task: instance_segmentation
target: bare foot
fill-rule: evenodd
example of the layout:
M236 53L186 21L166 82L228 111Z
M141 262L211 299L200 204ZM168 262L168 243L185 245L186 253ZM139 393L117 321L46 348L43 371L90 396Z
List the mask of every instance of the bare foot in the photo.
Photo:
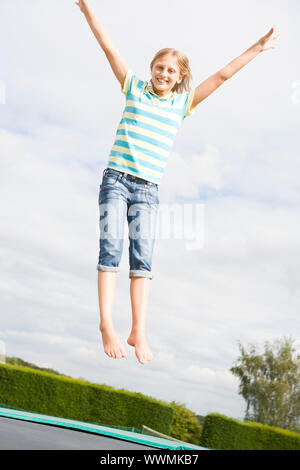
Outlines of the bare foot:
M119 340L117 335L113 329L114 328L103 328L99 327L100 331L102 335L102 340L104 348L105 353L110 357L113 358L119 358L126 357L126 353L122 345Z
M140 363L143 364L152 360L153 356L146 339L145 335L141 333L137 333L131 332L127 340L128 344L135 347L135 353Z

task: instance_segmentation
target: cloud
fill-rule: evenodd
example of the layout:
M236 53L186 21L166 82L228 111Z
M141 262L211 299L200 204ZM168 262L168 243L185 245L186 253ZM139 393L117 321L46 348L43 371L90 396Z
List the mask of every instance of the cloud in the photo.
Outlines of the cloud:
M161 200L165 201L174 199L176 196L182 199L189 198L197 199L199 196L199 186L208 186L211 192L218 191L222 188L223 182L221 159L220 151L212 145L208 144L203 153L198 155L194 154L190 156L183 155L176 152L172 152L166 170L163 183L160 188L160 192Z

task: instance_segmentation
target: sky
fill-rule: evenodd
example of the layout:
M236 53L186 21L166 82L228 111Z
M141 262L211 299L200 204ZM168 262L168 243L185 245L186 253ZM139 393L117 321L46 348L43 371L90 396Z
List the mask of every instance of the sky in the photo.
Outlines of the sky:
M153 270L147 314L147 339L153 354L152 362L140 364L126 340L131 329L131 316L128 241L125 237L113 314L114 325L127 354L126 358L115 360L105 355L100 337L96 266L99 247L99 187L125 103L125 98L105 56L75 1L0 0L0 218L0 345L4 353L71 376L147 395L168 402L177 401L201 416L214 412L243 420L247 403L239 394L239 381L230 371L239 355L239 342L246 347L254 343L262 353L265 342L291 336L299 347L300 267L300 174L299 149L300 84L299 43L300 5L298 0L232 0L145 2L134 0L129 3L90 0L90 4L129 67L143 80L150 79L150 62L157 51L164 47L174 47L184 52L189 59L193 78L192 89L245 51L276 24L280 33L274 48L260 54L196 107L195 113L184 120L177 134L159 190L159 228L168 209L190 207L199 214L184 225L183 235L176 238L172 230L167 238L158 233L153 256ZM199 233L205 235L199 244L192 242Z

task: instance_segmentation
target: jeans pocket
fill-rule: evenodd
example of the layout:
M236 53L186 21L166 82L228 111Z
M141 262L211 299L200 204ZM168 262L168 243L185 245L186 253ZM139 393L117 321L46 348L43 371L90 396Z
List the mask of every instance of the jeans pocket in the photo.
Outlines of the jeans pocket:
M102 182L100 185L100 189L104 188L104 187L108 186L108 187L116 184L121 174L119 171L113 169L107 168L109 169L106 169L104 174L103 175Z
M146 198L147 202L150 207L157 208L159 204L158 188L156 185L152 184L150 186L149 184L146 190Z

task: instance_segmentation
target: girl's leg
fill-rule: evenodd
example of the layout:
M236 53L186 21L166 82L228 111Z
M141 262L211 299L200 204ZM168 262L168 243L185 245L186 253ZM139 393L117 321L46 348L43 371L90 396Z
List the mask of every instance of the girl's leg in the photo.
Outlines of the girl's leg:
M153 356L146 339L146 317L150 285L150 281L153 276L151 269L152 267L152 258L155 241L156 224L159 204L157 186L153 184L142 185L135 187L134 195L131 206L129 208L127 216L129 227L129 256L130 270L129 277L131 278L130 291L132 311L132 328L127 343L135 347L135 353L139 362L143 364L152 360Z
M116 289L116 281L117 273L108 271L98 271L98 292L100 316L100 324L99 328L101 332L104 349L105 353L110 357L115 358L121 358L126 356L125 350L119 340L114 328L112 318L112 312Z
M153 357L152 353L146 340L146 331L145 333L147 307L149 295L150 279L146 277L132 277L130 287L131 304L132 308L132 328L129 336L127 340L128 344L135 347L135 352L138 359L142 364L150 361Z
M116 289L116 279L123 248L123 235L127 206L123 196L123 192L119 182L120 176L120 172L112 169L105 169L99 194L100 226L100 249L97 268L98 270L98 290L100 317L100 328L105 353L110 357L115 358L121 358L126 356L125 351L119 340L114 328L112 318L112 312Z

